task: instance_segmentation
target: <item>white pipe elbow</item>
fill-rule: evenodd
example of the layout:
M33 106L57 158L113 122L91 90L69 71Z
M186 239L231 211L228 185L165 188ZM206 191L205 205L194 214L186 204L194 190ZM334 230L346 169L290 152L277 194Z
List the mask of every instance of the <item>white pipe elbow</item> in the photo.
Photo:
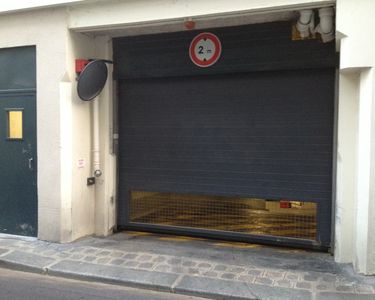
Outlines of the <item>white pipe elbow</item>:
M299 31L300 35L302 38L306 38L309 37L311 32L314 27L314 14L313 10L301 10L300 13L300 17L298 21L296 26L298 31Z
M324 8L319 10L320 24L321 31L326 34L331 33L333 30L333 9L331 8Z
M300 13L300 17L298 21L301 24L307 25L311 22L313 14L313 10L301 10Z
M327 7L325 8L321 8L319 11L320 22L318 26L316 27L315 31L321 34L321 35L323 42L329 42L333 40L334 40L335 36L334 27L334 11L332 7Z

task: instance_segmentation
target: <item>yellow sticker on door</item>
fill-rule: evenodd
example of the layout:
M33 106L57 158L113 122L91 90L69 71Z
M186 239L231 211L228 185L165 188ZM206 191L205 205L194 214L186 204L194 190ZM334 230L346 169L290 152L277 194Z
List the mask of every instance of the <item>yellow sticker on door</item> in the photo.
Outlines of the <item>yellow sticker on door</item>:
M8 111L8 138L11 139L22 139L23 137L23 111L19 110L17 111Z

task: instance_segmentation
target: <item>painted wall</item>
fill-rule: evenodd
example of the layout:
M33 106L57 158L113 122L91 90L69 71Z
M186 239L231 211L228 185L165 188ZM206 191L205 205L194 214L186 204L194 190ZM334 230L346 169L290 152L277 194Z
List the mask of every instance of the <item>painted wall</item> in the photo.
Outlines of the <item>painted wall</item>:
M375 95L374 90L375 42L369 38L375 35L375 21L371 13L375 10L375 2L370 0L349 1L345 0L337 0L337 17L336 26L338 41L338 47L340 51L340 79L338 141L338 169L337 184L338 190L336 214L336 247L335 259L340 262L352 262L358 272L366 274L375 274L375 239L373 233L375 229L375 159Z
M66 164L68 173L66 180L71 186L71 194L68 203L70 203L70 216L68 211L63 213L67 219L71 218L71 223L67 222L64 224L71 224L63 237L63 241L70 241L94 233L95 190L95 186L87 186L87 178L92 176L91 163L91 107L91 103L80 100L77 94L76 89L77 83L74 63L76 58L82 58L87 59L95 57L95 47L93 39L84 35L77 33L68 32L67 41L67 67L66 65L68 82L69 97L66 102L66 108L69 116L65 119L66 133L69 138L66 142L69 147L71 153L69 163Z
M64 0L66 1L60 0L14 0L12 1L4 1L0 2L0 14L2 13L6 13L25 10L34 9L44 7L53 7L68 4L87 2L91 0Z
M51 241L68 242L86 235L95 234L95 186L87 187L86 181L91 175L91 108L92 104L79 100L76 91L76 76L74 68L75 58L96 58L96 50L102 48L101 43L97 46L94 39L82 34L69 31L67 25L67 10L63 8L37 10L0 16L0 48L32 45L36 45L37 51L37 129L38 151L38 238ZM78 159L84 159L84 167L78 166ZM113 228L113 222L107 221L106 227Z
M100 109L101 113L100 118L100 156L103 175L96 179L96 185L87 186L87 178L93 176L92 163L92 110L93 102L86 102L79 99L76 89L77 85L74 63L77 58L89 59L98 58L112 59L112 46L110 38L103 36L95 38L83 34L68 31L66 42L66 74L60 88L64 90L66 96L61 98L62 128L62 135L66 148L62 173L62 185L66 185L65 194L66 201L63 200L62 221L63 230L60 242L68 242L84 236L95 234L101 236L105 236L112 233L114 222L115 210L113 198L115 177L114 158L110 153L111 131L112 96L111 81L104 88L99 98ZM111 78L112 69L109 67L109 78ZM83 160L83 164L78 163Z
M341 73L339 79L339 95L338 118L337 159L336 196L335 221L335 243L334 251L336 260L340 262L352 262L354 247L354 225L356 216L356 186L357 182L355 174L357 173L356 161L357 155L358 114L359 92L359 73L348 73L350 74Z
M283 11L290 10L292 7L296 9L303 7L319 7L327 5L332 5L336 1L324 0L234 0L230 1L226 0L207 1L193 0L160 0L156 1L142 0L113 1L112 0L93 4L77 5L69 7L70 13L70 17L69 28L81 31L91 31L99 28L114 29L123 27L131 24L140 26L149 23L156 23L160 26L164 21L171 22L175 20L191 17L197 18L204 16L205 18L226 15L237 15L253 13L268 13L271 11Z
M57 9L53 9L46 11L38 11L0 16L0 48L30 45L36 45L37 59L37 127L38 155L38 209L39 219L38 223L39 231L38 238L59 242L61 234L61 207L62 203L61 174L61 156L65 149L61 139L60 115L60 82L64 76L66 59L65 53L66 33L66 15L65 10Z

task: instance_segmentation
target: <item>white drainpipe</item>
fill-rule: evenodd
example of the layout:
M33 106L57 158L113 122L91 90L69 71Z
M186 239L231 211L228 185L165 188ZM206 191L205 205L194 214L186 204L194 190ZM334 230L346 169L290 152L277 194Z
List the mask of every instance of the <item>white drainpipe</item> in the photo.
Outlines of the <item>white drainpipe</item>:
M322 40L324 43L329 42L335 39L334 22L334 9L331 7L325 7L327 8L323 8L319 9L319 12L320 22L316 28L315 31L321 34Z
M99 177L103 174L102 173L100 166L100 148L99 121L99 96L97 96L93 101L93 151L92 149L93 155L93 173L95 177Z
M314 14L313 10L309 9L310 10L302 10L299 12L300 16L296 26L302 38L308 38L313 31L314 29Z

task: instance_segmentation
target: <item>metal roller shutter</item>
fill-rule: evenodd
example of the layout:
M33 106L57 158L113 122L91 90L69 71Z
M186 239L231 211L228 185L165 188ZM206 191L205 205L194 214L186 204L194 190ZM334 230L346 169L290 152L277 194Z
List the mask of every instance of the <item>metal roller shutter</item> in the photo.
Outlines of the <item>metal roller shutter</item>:
M228 27L214 32L223 39L223 59L210 70L196 70L189 61L182 62L178 73L178 57L173 57L172 64L163 63L164 52L160 49L168 49L168 42L174 37L180 37L175 49L182 58L186 53L186 43L194 34L190 32L120 39L115 42L115 53L119 91L119 184L118 223L120 227L162 230L203 235L288 244L329 246L330 241L333 128L334 104L334 53L331 46L314 43L310 41L294 46L287 37L286 30L290 30L290 24L279 23L273 24L240 27L238 31ZM276 200L286 199L317 203L317 232L315 241L260 236L227 230L211 230L207 228L179 228L149 224L135 221L130 218L132 191L224 197L232 197L230 201L246 197ZM265 39L268 31L286 53L280 54L275 48L271 38ZM232 36L242 37L242 47L240 53ZM196 216L207 219L207 213L195 211ZM213 201L206 209L214 209L220 203ZM310 51L310 58L304 57L300 53ZM150 55L150 47L159 50ZM327 54L322 60L317 59L322 53ZM127 51L126 45L131 43L133 47ZM173 201L183 203L178 197ZM233 209L225 205L223 209Z

